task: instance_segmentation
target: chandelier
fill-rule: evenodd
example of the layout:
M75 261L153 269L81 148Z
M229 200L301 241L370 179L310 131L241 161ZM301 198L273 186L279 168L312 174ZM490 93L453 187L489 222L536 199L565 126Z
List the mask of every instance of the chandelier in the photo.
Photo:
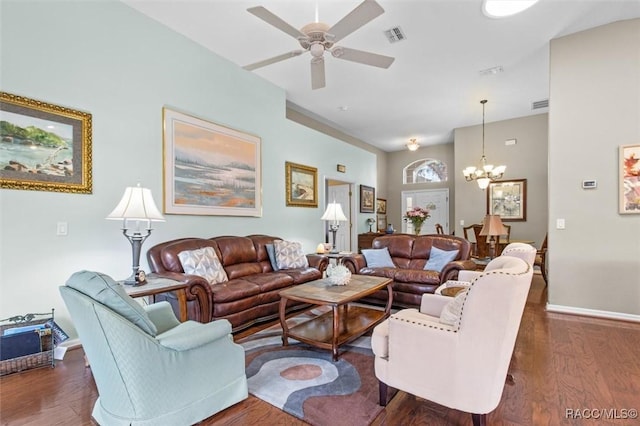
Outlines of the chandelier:
M485 148L485 105L488 100L481 100L480 102L483 108L482 129L482 151L481 164L479 168L472 166L467 167L462 171L467 182L476 180L480 189L486 189L489 185L489 183L502 177L506 169L506 166L502 165L495 167L491 164L487 164L487 160L484 152Z

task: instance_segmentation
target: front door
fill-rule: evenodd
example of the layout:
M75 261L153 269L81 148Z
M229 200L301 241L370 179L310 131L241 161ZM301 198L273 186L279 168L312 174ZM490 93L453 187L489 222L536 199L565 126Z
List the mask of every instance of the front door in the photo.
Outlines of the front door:
M421 230L421 234L436 234L435 223L442 224L445 234L449 234L449 189L435 189L433 190L402 191L402 203L403 213L416 206L426 208L430 211L430 216L423 224ZM402 228L402 232L413 234L413 227L411 222L403 221Z

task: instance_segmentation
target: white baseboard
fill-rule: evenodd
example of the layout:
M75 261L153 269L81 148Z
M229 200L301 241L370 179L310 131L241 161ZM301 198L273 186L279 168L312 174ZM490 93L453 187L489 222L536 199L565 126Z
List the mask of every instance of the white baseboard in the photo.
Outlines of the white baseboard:
M551 304L546 304L546 310L550 312L564 313L578 315L617 320L636 322L640 322L640 315L629 314L616 312L598 310Z

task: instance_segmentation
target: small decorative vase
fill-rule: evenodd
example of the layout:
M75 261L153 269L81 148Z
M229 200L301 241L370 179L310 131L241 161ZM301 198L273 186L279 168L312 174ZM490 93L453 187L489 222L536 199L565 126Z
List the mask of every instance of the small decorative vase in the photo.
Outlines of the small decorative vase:
M423 223L416 223L418 222L414 223L414 234L416 235L420 235L422 224Z
M394 232L394 230L392 224L388 224L388 225L385 232L388 234L393 234Z

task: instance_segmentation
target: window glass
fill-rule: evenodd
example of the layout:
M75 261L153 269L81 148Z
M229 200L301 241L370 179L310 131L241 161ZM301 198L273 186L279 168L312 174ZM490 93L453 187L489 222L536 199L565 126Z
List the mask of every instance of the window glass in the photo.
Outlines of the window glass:
M407 184L431 182L444 182L448 180L447 165L437 159L428 159L423 159L415 161L404 168L403 179L403 183Z

